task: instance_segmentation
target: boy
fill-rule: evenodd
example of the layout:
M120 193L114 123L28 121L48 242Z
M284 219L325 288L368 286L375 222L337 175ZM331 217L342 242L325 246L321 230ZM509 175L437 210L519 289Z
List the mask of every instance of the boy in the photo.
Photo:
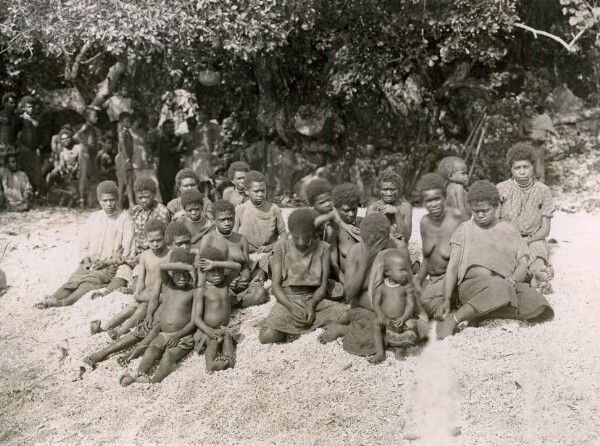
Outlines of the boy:
M6 167L0 167L0 199L3 195L8 210L14 212L21 212L28 211L31 206L30 201L33 195L32 187L27 176L23 171L19 170L18 158L16 154L10 153L5 156L5 163ZM0 207L2 204L2 200L0 200Z
M315 227L317 231L317 236L319 240L324 241L327 229L331 227L331 222L335 219L335 215L332 198L332 191L333 189L330 183L324 179L319 178L310 182L305 189L305 194L308 204L319 214L315 220Z
M458 226L469 218L466 214L455 208L446 205L446 181L437 173L427 173L419 180L416 188L423 205L428 212L421 220L420 227L422 242L423 261L416 276L417 282L423 289L420 299L422 305L429 316L440 320L442 316L442 305L444 301L443 285L450 254L450 238Z
M195 189L191 189L183 192L181 199L181 202L186 214L176 219L183 222L189 230L192 235L191 243L193 248L199 248L201 238L208 233L213 227L212 221L203 214L203 197L199 190Z
M134 189L137 199L137 204L130 211L133 220L135 224L135 251L136 255L149 248L145 235L146 234L145 227L148 221L152 219L158 220L166 226L171 221L171 215L168 209L162 204L156 201L157 188L156 183L152 178L147 177L143 177L136 180L134 185Z
M402 181L399 175L390 171L384 171L379 176L376 183L379 188L380 194L380 199L368 207L366 214L380 213L386 216L392 225L391 232L392 238L400 239L408 245L412 229L412 206L400 197L400 191L402 187Z
M199 352L206 345L205 358L206 370L211 372L233 367L235 362L234 345L234 339L236 335L229 327L231 315L230 292L229 286L234 278L239 275L240 264L234 261L226 261L225 254L213 247L207 247L199 253L199 266L205 278L205 283L198 288L195 298L193 321L200 331L195 336L196 345L195 350Z
M461 158L451 156L442 159L438 166L438 173L447 181L446 194L446 205L457 209L464 213L470 218L471 211L466 199L467 192L465 187L468 183L467 167L465 163Z
M119 364L125 365L140 354L159 332L159 327L148 323L140 323L135 329L103 349L84 358L84 362L94 369L97 363L103 361L111 355L135 345L139 344L137 348L129 354L118 359ZM138 283L140 287L143 283L143 289L135 290L138 296L148 297L147 303L160 292L161 279L159 266L167 261L169 256L165 254L163 258L165 262L159 260L164 250L155 254L151 247L140 259L140 264L144 269ZM189 252L191 235L183 223L175 221L166 226L164 238L169 249L182 248ZM147 239L149 243L158 245L158 234L154 237L147 233ZM101 332L99 321L93 321L90 327L93 335L96 325ZM153 223L148 222L148 229L155 233L159 233ZM143 320L147 315L147 305L144 314L140 316ZM151 238L157 241L149 242ZM156 251L160 250L157 245Z
M278 241L275 246L271 263L272 277L272 291L277 301L264 321L259 333L259 339L262 344L284 342L288 340L290 335L296 335L309 332L333 322L337 322L347 310L346 305L325 299L330 271L330 248L328 244L315 239L314 211L310 209L297 209L291 213L288 222L291 239Z
M48 187L52 186L55 182L65 181L70 181L76 178L80 169L79 162L81 156L82 146L81 144L75 144L73 138L73 131L68 127L64 127L58 134L59 143L58 162L55 168L48 174L47 179Z
M118 145L118 153L115 158L115 164L117 175L117 180L119 188L120 202L123 203L123 196L125 190L128 198L128 207L131 209L135 204L134 196L133 192L134 188L133 159L133 139L129 129L131 126L131 114L127 112L122 112L119 116Z
M174 217L179 217L185 213L182 205L181 204L181 195L184 191L194 189L200 190L199 189L200 180L194 171L190 169L184 168L177 173L175 180L177 191L180 196L168 202L167 207ZM212 201L205 196L203 196L203 210L206 216L210 219L212 219Z
M287 239L287 233L282 213L279 207L266 200L266 177L258 171L249 171L245 177L244 184L249 200L237 206L234 231L243 235L248 239L250 258L253 262L252 269L254 276L253 281L263 282L267 279L269 261L275 242Z
M200 253L208 247L214 247L223 253L228 260L232 260L240 265L241 270L238 276L231 281L230 287L236 297L232 305L237 308L245 308L254 305L259 305L268 302L269 298L267 291L256 283L250 283L251 275L248 242L244 236L233 231L235 216L235 206L228 201L218 199L214 204L213 210L215 218L213 229L203 237L199 249Z
M551 229L551 221L554 211L552 196L549 188L541 182L534 179L534 175L536 155L534 148L524 143L518 143L511 147L508 153L508 163L512 174L511 178L497 185L501 198L499 209L500 219L508 222L515 226L525 240L532 255L533 259L529 266L529 273L532 277L531 284L532 288L544 291L549 291L548 281L552 276L552 270L550 266L550 252L546 241Z
M247 200L247 197L244 184L246 173L250 171L250 168L248 164L242 161L236 161L231 164L228 170L228 178L233 183L233 187L228 187L224 190L222 195L223 199L228 201L235 206L241 204Z
M120 384L125 387L135 382L146 383L159 383L172 372L175 364L192 350L194 346L193 333L195 329L195 324L191 317L193 302L197 291L192 283L192 277L189 271L193 270L189 252L184 248L173 248L170 254L170 262L160 264L162 289L159 297L155 295L148 305L146 322L149 326L156 317L160 318L159 326L161 330L148 346L134 375L127 373L120 378ZM145 376L159 359L159 366L152 377ZM155 312L160 302L160 310Z

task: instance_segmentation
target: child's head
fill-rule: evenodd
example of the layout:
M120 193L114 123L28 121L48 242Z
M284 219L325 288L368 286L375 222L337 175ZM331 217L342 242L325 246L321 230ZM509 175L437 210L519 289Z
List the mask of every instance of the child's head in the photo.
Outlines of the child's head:
M29 115L33 115L34 107L35 100L30 96L26 96L22 98L21 103L21 107L24 112Z
M421 177L416 186L417 191L421 199L423 205L433 218L443 215L445 209L446 187L446 181L438 173L428 173Z
M190 254L188 250L182 247L177 247L172 249L170 253L169 260L172 263L183 263L191 265L192 261ZM185 288L191 281L191 275L186 271L168 271L171 277L174 285L178 288Z
M255 171L250 171L246 173L244 181L244 185L248 196L253 205L260 206L266 199L266 178L261 172Z
M530 118L534 115L535 111L533 104L530 102L525 102L523 105L522 109L523 111L523 115L528 118Z
M228 178L234 183L235 189L239 192L243 192L245 189L244 183L246 174L251 170L248 164L242 161L237 161L232 163L229 167L228 172Z
M348 224L354 224L356 220L357 212L360 201L360 195L358 187L351 183L344 183L335 187L332 194L333 204L337 211L342 221Z
M311 209L297 209L291 213L288 219L288 228L291 235L292 241L299 251L304 251L310 246L314 238L315 228L314 224L316 216L316 212Z
M176 186L180 194L184 192L185 190L198 189L199 179L196 173L191 169L186 168L179 171L176 175L175 182L176 180Z
M102 208L107 215L111 215L117 210L118 192L118 188L116 184L112 181L104 181L97 185L96 191L98 200Z
M184 210L187 216L191 221L196 222L201 220L203 212L203 195L199 190L195 189L190 189L183 192L181 196L181 203Z
M438 173L449 182L453 182L465 186L468 182L467 167L465 163L461 158L453 156L449 156L451 157L446 157L441 160L438 166Z
M171 248L182 247L189 251L191 247L191 234L189 230L181 220L174 220L167 226L165 234L165 238L167 245Z
M157 252L162 250L165 245L166 226L163 222L157 219L151 219L146 222L144 228L145 238L148 246L153 252Z
M220 199L216 201L213 205L213 210L214 222L216 226L217 231L223 235L230 235L233 229L235 217L235 208L233 204L228 201Z
M377 185L379 189L381 199L387 204L395 204L400 196L400 192L402 187L402 180L400 176L394 172L389 170L385 170L387 171L382 172L377 179Z
M387 217L379 213L374 213L366 216L362 221L360 225L360 233L363 240L367 245L372 247L378 245L380 245L390 238L391 224Z
M147 177L142 177L137 179L134 184L134 190L136 195L137 203L144 209L151 209L155 202L155 198L157 191L157 187L155 182L153 178Z
M226 261L226 255L218 249L212 246L208 246L200 252L199 257L201 260L222 261ZM225 278L225 272L223 268L213 268L204 272L206 281L216 286L222 284Z
M98 112L101 110L95 106L88 106L86 113L87 122L88 122L92 124L96 124L98 122L99 118Z
M384 268L383 273L384 277L402 285L406 285L409 281L408 266L400 251L396 249L390 249L385 251L384 258Z
M333 210L332 191L332 187L330 183L324 179L319 178L312 181L306 186L305 191L307 202L320 214L324 214Z
M17 172L19 169L18 157L15 153L10 153L5 156L5 162L10 172Z
M124 111L119 114L118 119L119 124L122 128L129 129L131 126L132 122L132 118L131 113Z
M514 179L520 183L526 183L533 180L535 160L535 151L533 147L525 143L517 143L510 148L507 154L507 161Z
M60 142L63 147L70 148L73 144L73 132L70 126L68 127L64 127L60 130L59 134L59 138Z
M474 222L481 227L487 227L494 223L496 219L496 210L500 202L500 195L496 186L488 180L481 180L474 183L470 188L467 194L467 201L471 208Z

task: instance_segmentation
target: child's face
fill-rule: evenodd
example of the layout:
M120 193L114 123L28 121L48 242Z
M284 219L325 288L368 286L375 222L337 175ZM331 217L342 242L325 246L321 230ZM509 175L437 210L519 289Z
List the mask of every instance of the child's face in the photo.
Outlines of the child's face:
M202 206L198 203L190 203L192 204L188 204L185 208L185 212L187 216L191 221L196 222L200 221L202 217Z
M136 196L138 204L140 204L142 208L146 210L151 208L155 201L155 194L149 191L140 191L136 193Z
M186 190L197 189L198 185L195 179L193 178L185 178L181 181L179 189L181 193Z
M100 194L99 201L102 208L107 215L112 215L117 209L117 196L113 194Z
M122 128L129 129L131 126L131 120L128 116L127 118L123 118L120 123L120 124Z
M224 235L228 235L232 232L234 224L235 212L233 211L221 211L214 215L216 227L219 232Z
M316 196L314 200L313 208L320 214L325 214L331 212L333 209L332 192L326 192Z
M380 191L381 197L386 204L393 204L397 201L399 193L398 188L396 184L392 182L382 182L381 184Z
M152 251L156 252L162 250L165 245L165 237L163 231L154 231L146 233L146 239L148 246Z
M87 121L92 124L96 124L98 121L98 112L95 110L90 110L89 112L88 110Z
M300 233L291 233L292 240L296 248L301 252L305 251L309 248L313 241L314 233L308 233L304 234Z
M523 112L524 116L529 118L533 116L534 112L534 110L532 106L528 105L523 108Z
M25 113L31 116L33 113L34 107L32 103L27 103L29 104L25 104L23 109Z
M467 169L466 165L460 165L462 166L457 166L456 171L450 174L448 177L450 181L460 184L464 186L468 183L468 178Z
M533 170L534 172L533 166L529 161L525 160L515 161L512 166L511 171L514 179L520 182L526 182L530 181L533 177Z
M171 248L179 247L183 247L187 249L189 251L191 248L191 235L187 234L183 235L179 235L174 237L173 240L171 244Z
M213 269L206 271L205 272L205 277L208 282L216 286L221 285L223 282L225 278L224 269L222 268L213 268Z
M69 148L71 147L73 142L72 135L68 133L63 133L60 138L61 142L64 148L65 147Z
M353 205L346 204L342 204L338 209L337 207L338 214L343 222L347 224L354 224L356 221L357 211L358 207Z
M243 192L245 189L244 183L246 172L244 171L235 171L233 177L232 182L234 183L235 189L239 192Z
M423 190L421 193L421 199L424 206L431 216L435 218L440 217L443 213L445 209L445 195L443 190L437 189L432 189L430 190Z
M247 192L251 202L256 206L260 206L264 202L266 198L266 182L253 182Z
M7 162L8 168L11 172L15 172L18 171L18 162L16 157L14 156L9 156Z
M475 222L478 226L483 228L488 227L495 221L496 217L496 208L489 203L485 201L471 205L472 214Z
M174 284L177 288L183 288L187 286L190 282L191 278L190 274L186 271L173 271L170 273Z
M385 276L397 283L402 285L406 285L409 281L409 277L404 260L398 256L386 258L385 269Z

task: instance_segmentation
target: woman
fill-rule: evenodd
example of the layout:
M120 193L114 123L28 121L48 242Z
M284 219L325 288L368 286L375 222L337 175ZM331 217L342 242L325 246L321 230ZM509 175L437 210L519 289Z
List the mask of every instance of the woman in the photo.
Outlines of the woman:
M529 249L517 230L509 223L499 220L496 212L500 202L500 195L497 188L490 181L478 181L471 186L467 196L467 200L472 209L473 219L461 224L454 233L450 241L451 246L450 257L444 283L444 301L442 305L444 321L438 324L438 338L442 339L453 334L456 327L460 322L486 318L504 318L538 322L551 319L555 314L544 296L524 283L531 256ZM456 312L449 314L451 297L454 289L457 285L461 306Z

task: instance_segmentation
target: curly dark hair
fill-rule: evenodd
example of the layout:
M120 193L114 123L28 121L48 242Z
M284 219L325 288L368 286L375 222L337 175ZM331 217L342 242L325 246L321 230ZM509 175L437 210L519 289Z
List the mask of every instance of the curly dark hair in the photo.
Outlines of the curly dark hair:
M220 250L213 246L207 246L200 252L198 257L201 259L205 259L215 261L226 261L226 255Z
M461 168L467 166L464 160L458 157L454 156L444 157L439 163L438 166L438 172L444 179L448 180L450 175L455 173Z
M334 207L339 208L345 204L354 207L358 207L360 203L360 193L358 188L355 184L351 183L342 183L334 188L332 195Z
M305 188L305 194L307 201L311 206L314 205L315 200L317 196L326 193L331 193L333 188L330 183L326 179L318 178L311 181Z
M383 182L390 182L395 184L399 191L401 191L403 186L402 178L398 174L393 171L389 170L385 170L379 174L376 181L376 185L380 188Z
M100 183L98 185L96 189L98 199L101 195L106 194L110 194L115 196L116 198L118 195L118 188L115 182L113 181L108 180Z
M199 204L202 208L203 204L203 198L204 198L202 194L199 190L195 189L189 189L191 190L186 190L182 192L181 199L181 204L184 209L191 204Z
M182 220L175 220L168 224L165 233L165 239L167 244L171 245L176 237L187 236L191 237L191 233L185 225Z
M422 176L419 180L416 185L416 190L418 194L428 190L440 190L445 197L446 193L446 185L447 181L438 173L427 173Z
M479 180L472 184L467 194L467 200L470 206L481 202L488 202L491 206L496 207L500 204L500 194L496 186L491 182L487 180Z
M193 263L193 259L189 252L186 248L182 247L176 247L171 249L169 256L169 262L179 262L189 264Z
M247 173L244 180L244 185L246 189L250 189L253 182L265 182L266 184L266 179L265 175L260 172L252 170L251 170L247 172Z
M150 219L145 223L144 228L144 232L147 234L151 232L161 232L164 236L166 231L166 226L164 222L160 220L156 219Z
M250 166L246 163L242 161L236 161L231 164L228 169L228 179L233 180L235 173L239 171L244 172L249 172L250 170Z
M288 217L288 229L291 234L305 234L307 235L314 234L315 230L314 224L316 216L316 213L313 209L303 208L294 210Z
M135 180L134 186L134 192L144 192L146 191L156 195L157 189L156 182L152 178L148 177L142 177Z
M212 211L214 216L215 216L219 213L226 212L233 212L235 215L235 206L227 200L219 199L213 203Z
M522 142L515 144L511 146L507 153L507 158L508 166L512 169L513 164L518 161L527 161L534 165L535 165L535 149L529 144Z
M360 224L360 234L364 241L368 245L373 245L378 241L386 239L390 237L391 224L387 217L382 214L374 213L375 214L370 214L365 217Z
M195 180L196 184L199 184L200 182L198 175L196 174L194 170L188 168L184 168L179 171L176 175L175 180L177 188L179 189L184 178L191 178Z

